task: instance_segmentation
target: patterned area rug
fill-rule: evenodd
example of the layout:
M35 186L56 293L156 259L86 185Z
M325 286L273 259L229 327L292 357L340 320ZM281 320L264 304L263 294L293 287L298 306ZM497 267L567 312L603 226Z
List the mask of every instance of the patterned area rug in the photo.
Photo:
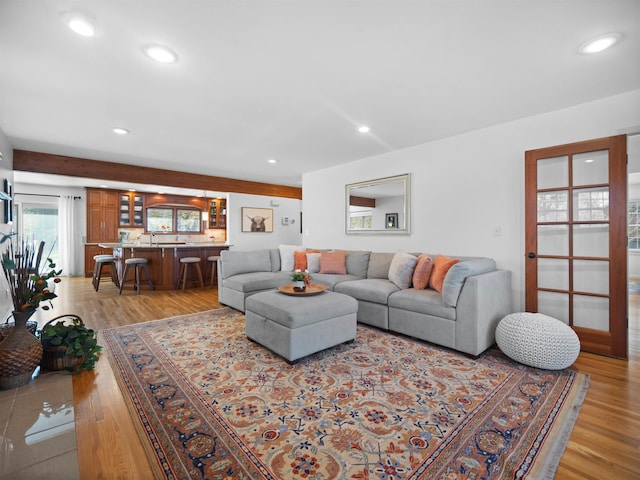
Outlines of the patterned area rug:
M588 376L568 370L552 372L517 365L494 349L474 359L406 337L359 325L356 341L308 357L293 366L266 349L248 340L244 334L244 315L226 308L102 331L102 337L120 385L159 478L254 479L443 479L552 478L569 437L588 386Z

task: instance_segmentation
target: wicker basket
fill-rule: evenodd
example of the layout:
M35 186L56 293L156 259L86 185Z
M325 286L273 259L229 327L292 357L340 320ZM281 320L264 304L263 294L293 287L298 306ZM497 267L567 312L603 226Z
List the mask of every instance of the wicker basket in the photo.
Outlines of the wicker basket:
M0 324L0 342L4 340L10 334L13 329L15 325L12 321L10 324L8 318L4 323ZM36 334L38 323L37 321L29 320L26 323L27 328L35 337Z
M73 371L85 360L85 356L79 357L71 357L66 355L67 346L59 346L55 347L49 347L43 350L43 353L41 365L42 369L55 371L60 370L68 370ZM64 319L74 320L75 319L79 320L81 325L84 325L80 317L68 314L59 316L52 319L43 326L42 330L52 322Z

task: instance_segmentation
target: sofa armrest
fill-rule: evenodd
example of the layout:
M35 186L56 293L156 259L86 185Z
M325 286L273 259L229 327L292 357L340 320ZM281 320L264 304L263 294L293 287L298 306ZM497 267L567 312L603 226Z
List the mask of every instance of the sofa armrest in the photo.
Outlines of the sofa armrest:
M452 266L445 277L442 289L443 300L445 304L452 307L456 307L461 290L467 278L497 270L495 260L488 258L473 258L471 259L466 259Z
M474 355L478 355L491 346L495 340L495 332L498 322L506 315L513 312L512 299L511 272L506 270L496 270L488 273L471 276L466 279L459 296L456 311L456 330L455 339L456 349Z

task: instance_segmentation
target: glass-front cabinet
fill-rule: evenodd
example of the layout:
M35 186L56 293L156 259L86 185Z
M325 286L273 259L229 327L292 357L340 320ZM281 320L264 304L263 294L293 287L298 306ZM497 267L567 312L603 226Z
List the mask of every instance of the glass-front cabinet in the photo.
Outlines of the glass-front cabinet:
M222 229L226 229L226 199L220 198L215 199L211 199L209 202L209 228L212 229L217 228Z
M143 227L144 225L143 217L144 211L144 195L131 192L120 192L119 197L119 226L136 227Z

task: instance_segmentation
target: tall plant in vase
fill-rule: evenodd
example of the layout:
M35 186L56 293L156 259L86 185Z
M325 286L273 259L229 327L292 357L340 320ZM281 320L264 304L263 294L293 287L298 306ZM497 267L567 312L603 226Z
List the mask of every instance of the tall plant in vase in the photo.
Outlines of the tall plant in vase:
M39 307L46 310L52 307L51 300L57 297L55 293L55 284L59 282L61 270L56 270L56 265L50 258L46 258L44 270L39 270L41 255L44 245L42 241L37 249L32 243L23 241L16 244L10 242L2 254L2 269L10 290L13 306L14 329L0 344L0 389L9 389L28 383L32 373L40 363L43 351L41 343L26 327L27 321Z

